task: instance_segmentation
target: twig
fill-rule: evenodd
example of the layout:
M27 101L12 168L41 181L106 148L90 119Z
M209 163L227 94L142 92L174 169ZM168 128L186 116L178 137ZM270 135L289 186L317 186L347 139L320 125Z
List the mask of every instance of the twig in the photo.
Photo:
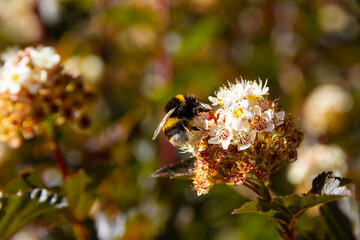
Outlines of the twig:
M53 155L57 164L57 165L60 170L62 174L63 179L65 182L65 180L68 175L63 157L60 151L57 143L55 139L54 128L52 123L52 119L49 117L48 117L45 123L47 124L45 125L46 131L46 138L48 142L48 145L50 149L53 153Z
M264 200L271 202L272 200L272 198L269 191L267 186L265 185L263 181L258 181L258 183L254 182L250 180L246 180L243 185L247 187L254 192L261 198Z
M58 145L56 141L54 140L53 136L48 136L47 138L49 147L50 149L53 153L53 155L58 167L60 170L62 174L63 180L65 180L68 175L66 168L66 166L64 160L60 151L58 147Z

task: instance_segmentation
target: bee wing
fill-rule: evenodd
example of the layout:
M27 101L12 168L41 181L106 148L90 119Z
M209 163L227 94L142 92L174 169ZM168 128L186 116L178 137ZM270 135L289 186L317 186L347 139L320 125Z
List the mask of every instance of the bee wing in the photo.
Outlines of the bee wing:
M152 140L155 140L158 135L163 127L166 123L172 113L175 111L176 107L175 107L171 109L163 118L155 131L153 135Z
M173 178L188 179L192 177L193 177L195 170L195 166L196 158L192 156L174 164L162 167L152 174L151 177L168 177Z

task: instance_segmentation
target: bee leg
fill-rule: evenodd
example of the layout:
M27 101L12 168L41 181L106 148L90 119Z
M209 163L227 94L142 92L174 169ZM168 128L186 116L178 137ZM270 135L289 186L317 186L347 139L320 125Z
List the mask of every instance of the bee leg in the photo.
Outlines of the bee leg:
M203 112L209 112L213 109L210 109L202 107L201 110Z
M205 131L206 130L200 127L194 126L193 126L189 128L192 129L190 130L197 131L201 130Z
M211 109L207 109L202 107L197 107L193 109L193 113L198 116L199 115L202 113L207 112L211 111L209 110Z

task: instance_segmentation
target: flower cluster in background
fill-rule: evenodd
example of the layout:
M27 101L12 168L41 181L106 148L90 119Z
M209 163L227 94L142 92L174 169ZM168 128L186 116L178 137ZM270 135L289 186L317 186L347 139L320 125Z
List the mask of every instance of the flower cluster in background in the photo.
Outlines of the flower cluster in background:
M243 80L219 89L216 93L216 97L209 97L210 101L219 108L214 114L213 118L203 119L204 125L208 130L194 149L193 153L197 158L193 187L198 193L198 195L207 193L214 184L219 183L226 183L230 185L240 185L244 183L246 179L266 180L278 169L286 163L297 160L297 150L303 138L303 133L296 129L292 117L277 107L275 102L268 99L268 87L262 85L262 81L245 81Z
M348 165L346 160L347 156L343 149L339 146L335 144L328 145L317 143L308 143L305 138L304 142L298 150L298 160L294 163L290 165L287 173L287 177L290 183L296 185L296 192L301 193L305 192L312 186L312 181L316 175L320 172L327 171L333 171L341 176L345 176L348 172Z
M306 132L311 136L321 136L327 133L333 133L340 132L345 120L346 113L350 111L353 105L353 99L349 92L342 87L332 84L324 84L314 89L314 91L309 95L304 104L303 109L303 126Z
M61 125L69 121L76 121L81 126L86 127L89 123L89 117L83 112L83 106L88 100L92 98L93 94L89 87L83 84L80 78L75 78L70 75L64 73L60 61L60 56L50 47L39 46L38 48L31 47L21 50L10 49L1 55L4 63L0 70L0 119L2 123L0 127L0 141L7 142L11 147L15 148L21 146L22 138L29 139L36 135L42 135L45 131L45 121L50 120L53 125Z

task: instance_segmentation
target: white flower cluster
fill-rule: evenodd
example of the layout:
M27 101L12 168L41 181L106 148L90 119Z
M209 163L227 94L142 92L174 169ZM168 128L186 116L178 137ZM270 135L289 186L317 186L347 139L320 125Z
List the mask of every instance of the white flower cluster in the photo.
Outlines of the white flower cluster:
M41 85L48 80L48 73L58 65L60 61L60 56L56 53L52 47L39 46L38 48L29 47L21 51L19 51L14 54L3 55L5 61L4 65L0 69L0 93L18 94L23 88L28 90L29 94L36 94Z
M229 83L229 87L223 87L216 93L216 97L209 97L209 99L212 103L212 105L219 105L220 109L216 111L215 115L217 119L216 123L209 122L210 135L211 137L208 142L210 144L221 144L223 149L228 149L229 144L236 145L239 151L249 148L253 142L258 132L269 132L282 123L286 113L282 111L275 112L272 102L265 99L269 89L267 86L266 88L267 80L263 86L263 82L259 79L259 83L255 81L238 81L234 84Z
M307 191L310 187L311 189L312 181L316 175L320 172L334 171L339 172L340 175L344 175L348 172L347 155L345 151L339 146L335 144L328 145L317 143L310 143L305 140L303 144L299 147L298 152L298 160L290 165L287 173L287 177L290 182L296 186L296 192L301 193Z

